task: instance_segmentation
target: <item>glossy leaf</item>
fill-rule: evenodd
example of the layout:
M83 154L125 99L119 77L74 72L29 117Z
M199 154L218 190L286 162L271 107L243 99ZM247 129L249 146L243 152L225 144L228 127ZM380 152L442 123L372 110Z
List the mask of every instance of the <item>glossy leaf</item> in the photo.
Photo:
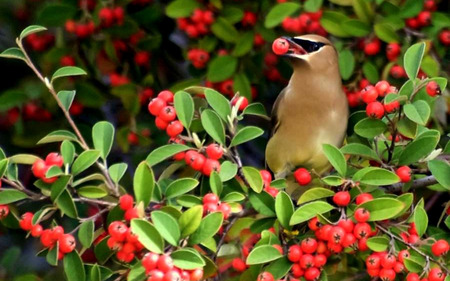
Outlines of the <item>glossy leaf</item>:
M250 252L250 253L247 258L246 262L248 265L263 264L276 260L282 257L281 253L275 248L271 245L264 245L256 247Z
M187 270L193 270L191 269L201 268L205 266L205 262L197 251L193 249L189 248L183 248L172 253L171 256L173 260L174 265L179 268Z
M68 131L64 130L58 130L50 133L46 136L37 142L37 144L51 143L54 142L60 142L65 140L77 142L78 141L77 136L72 133Z
M25 55L23 53L20 49L16 47L11 47L13 48L9 48L0 53L0 57L7 58L19 59L25 61L26 61Z
M387 129L387 125L382 121L378 119L366 118L361 120L355 125L354 129L355 133L363 137L371 139L381 134Z
M181 237L183 238L195 232L200 225L201 223L203 212L203 205L200 205L192 207L184 212L179 219L178 222L180 226L181 233Z
M423 207L419 205L417 205L414 211L413 216L413 221L414 221L418 236L421 237L426 232L428 225L428 217L427 213Z
M223 124L218 114L213 111L209 109L207 109L202 112L201 117L201 122L206 132L217 142L223 145L225 145L225 129Z
M16 190L1 190L0 188L0 205L3 205L12 203L28 198L28 196L24 193L20 191Z
M293 14L300 8L300 4L292 2L288 2L284 3L281 3L274 6L271 9L267 15L265 19L264 26L267 28L272 28L278 25L287 17L288 17Z
M332 145L328 144L323 144L322 146L324 154L328 159L331 164L342 177L345 177L347 169L347 165L346 160L344 156L340 151L339 149Z
M421 42L422 43L417 43L408 48L409 49L405 52L404 59L404 67L407 74L410 80L416 79L420 66L425 50L425 43Z
M399 157L398 164L401 165L408 165L414 163L427 156L434 150L438 142L438 139L432 136L428 136L430 137L425 137L419 138L408 144L402 152Z
M380 168L376 168L364 174L360 180L361 184L374 185L387 185L396 183L400 181L400 178L394 173L385 169Z
M330 197L334 195L335 194L332 190L325 188L319 187L315 187L317 188L313 188L309 189L302 194L299 199L297 203L298 205L319 199Z
M131 231L138 236L139 242L147 249L152 252L160 254L164 252L164 241L157 229L150 223L146 220L142 219L132 219L131 222Z
M419 100L411 104L408 104L404 105L403 109L406 116L412 121L418 124L425 126L427 123L431 113L431 111L430 107L427 102L423 101L424 100Z
M201 243L214 236L219 230L223 222L223 216L221 212L213 212L204 217L201 222L199 227L194 233L190 235L189 244L193 245Z
M206 99L208 103L217 114L221 117L224 122L228 122L228 118L231 114L231 108L229 100L225 98L222 94L212 89L206 89L204 94Z
M100 156L100 152L96 150L86 150L81 153L75 160L72 166L72 173L74 176L82 172L87 169L95 163Z
M273 197L267 193L266 192L256 193L252 192L249 196L249 200L253 208L260 214L267 216L276 216L275 207L275 201Z
M290 229L290 227L289 222L291 217L294 212L294 206L290 197L286 192L282 191L281 190L276 197L275 204L275 209L277 218L280 223L284 228L289 229Z
M174 104L177 116L180 121L183 125L184 127L189 129L194 115L194 102L191 95L188 93L184 91L180 91L175 94L174 99Z
M147 161L148 165L153 166L157 164L162 162L168 158L171 157L180 152L186 151L187 150L191 148L187 146L180 144L169 144L157 148L152 151L147 157L146 161Z
M74 99L76 93L75 91L71 91L63 90L64 91L59 91L57 95L58 99L60 100L64 107L67 112L70 108Z
M55 72L52 77L51 81L53 82L56 79L64 77L74 76L87 75L87 73L82 69L78 67L72 66L64 66L55 71Z
M143 202L144 206L147 206L150 202L153 193L154 185L155 181L152 169L149 166L146 161L142 161L138 166L135 173L133 182L134 193L136 198L136 203Z
M340 151L344 154L359 156L374 160L380 161L380 157L376 154L374 150L367 146L362 144L356 143L350 143L341 148Z
M178 18L187 17L191 15L194 10L198 7L199 7L199 3L197 1L193 0L175 0L170 3L166 8L166 13L168 17L174 18Z
M263 181L260 172L255 168L248 166L246 166L242 168L242 169L244 176L250 186L251 189L256 192L259 193L262 191L263 187Z
M71 177L70 175L66 175L57 179L51 186L51 200L55 202L64 191L69 183L71 179Z
M179 226L177 221L170 215L162 211L154 211L151 213L152 221L158 231L167 242L175 246L177 246L181 235Z
M238 131L232 140L230 146L236 146L243 143L250 141L260 136L264 133L264 130L254 126L247 126Z
M77 252L78 251L72 251L72 252L65 255L63 260L64 266L64 270L66 277L68 281L84 281L85 279L85 271L82 260Z
M80 227L78 233L78 238L84 248L89 248L91 245L94 239L94 221L92 220L87 220L80 224Z
M114 138L114 134L115 130L113 125L110 123L105 121L101 121L96 123L93 127L92 132L93 143L96 150L100 151L100 155L103 160L106 160L106 158L110 152L113 144Z
M118 163L113 165L108 168L108 172L111 178L114 183L118 183L124 175L128 167L129 166L125 163Z
M223 187L222 181L219 175L216 171L212 171L211 175L210 173L209 181L210 187L212 192L219 196L222 193Z
M339 53L339 68L342 78L345 80L349 79L353 73L355 65L355 59L351 51L347 49Z
M214 24L211 25L211 29L212 33L220 39L226 42L232 43L237 41L239 33L236 29L226 18L222 17L218 17L215 21ZM223 78L223 80L214 81L208 78L209 81L215 82L222 81L227 78ZM228 69L228 74L233 74ZM217 74L221 76L224 74Z
M237 166L236 164L229 161L223 161L221 165L221 169L219 173L219 175L221 178L222 182L224 182L233 179L237 173Z
M404 203L398 200L391 198L377 198L370 201L365 202L357 206L357 208L364 208L370 212L370 216L369 221L379 221L392 218L402 211L404 206Z
M198 180L191 178L182 178L176 180L169 184L169 185L166 190L166 197L170 199L186 193L190 191L196 187L199 183Z
M71 165L74 159L75 155L75 148L73 144L69 141L68 140L64 140L61 145L61 155L63 159L65 165Z
M322 201L313 201L315 202L310 202L305 204L301 206L296 210L292 216L290 221L290 225L295 225L307 221L312 218L318 215L318 214L322 214L330 211L334 209L335 208L326 202Z
M77 191L79 195L86 198L95 199L106 197L108 194L107 190L106 189L101 187L102 186L96 186L90 185L92 186L86 186L80 187Z
M374 236L376 237L372 237L367 240L367 246L372 250L378 252L386 251L389 246L389 240L387 237L381 236Z
M440 160L432 160L428 162L428 167L432 174L441 185L448 190L450 190L450 164L447 162Z

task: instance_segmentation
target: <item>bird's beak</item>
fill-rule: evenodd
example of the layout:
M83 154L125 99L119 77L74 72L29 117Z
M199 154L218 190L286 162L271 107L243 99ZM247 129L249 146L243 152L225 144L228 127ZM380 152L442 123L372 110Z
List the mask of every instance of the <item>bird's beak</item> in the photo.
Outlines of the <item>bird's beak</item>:
M286 39L287 40L289 44L289 48L287 53L284 54L284 56L290 57L294 57L298 58L304 55L308 54L308 53L302 45L305 41L291 37L283 36L282 38Z

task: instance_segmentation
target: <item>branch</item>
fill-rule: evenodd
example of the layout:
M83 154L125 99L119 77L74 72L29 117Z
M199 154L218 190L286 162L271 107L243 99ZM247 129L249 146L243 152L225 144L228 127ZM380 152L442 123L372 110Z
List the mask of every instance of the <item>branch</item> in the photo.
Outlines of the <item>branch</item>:
M425 187L438 183L435 177L431 175L423 178L414 180L410 187L411 188L413 189ZM405 183L396 183L396 184L384 186L383 187L386 191L393 192L397 192L402 190L403 186L405 186Z

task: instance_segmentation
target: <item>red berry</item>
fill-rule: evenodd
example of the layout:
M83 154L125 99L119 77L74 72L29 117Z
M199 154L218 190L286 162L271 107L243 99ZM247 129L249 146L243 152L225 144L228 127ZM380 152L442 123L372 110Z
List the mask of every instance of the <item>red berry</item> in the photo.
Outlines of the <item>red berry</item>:
M391 113L396 111L400 106L400 105L399 101L392 101L392 102L385 104L384 103L384 108L387 113Z
M311 267L306 270L304 274L304 278L308 281L316 280L320 276L320 272L318 268L314 267Z
M318 245L316 240L313 238L307 238L303 240L302 240L301 244L300 244L302 252L307 254L311 254L315 252L317 248Z
M121 7L115 7L113 11L115 20L118 25L122 25L123 24L124 16L124 9Z
M315 217L310 220L309 219L308 226L312 231L315 231L319 229L319 224L320 224L317 217Z
M443 281L445 279L446 275L440 268L432 268L429 273L428 276L428 280L431 281Z
M355 211L354 216L357 222L362 223L363 223L369 220L370 216L370 212L363 208L360 208Z
M158 115L158 117L162 119L163 121L168 122L175 120L177 116L175 110L173 106L166 106L162 108Z
M378 94L380 97L384 97L387 94L390 87L390 86L389 82L382 80L384 81L380 81L375 84L375 89L377 90Z
M337 192L333 197L333 202L337 205L342 207L346 206L350 203L351 197L349 192L347 191L339 191L341 192Z
M368 117L373 118L380 119L383 117L384 113L384 109L383 105L379 102L377 102L376 101L368 104L366 108L366 113Z
M434 243L433 244L431 249L433 254L436 256L441 256L446 254L449 250L449 244L446 240L440 239L442 240L438 240Z
M174 94L171 91L165 90L163 91L162 91L158 94L158 98L159 98L166 102L167 103L172 103L174 98Z
M405 72L404 68L398 65L394 65L390 70L390 75L395 78L397 79L402 78L406 76L406 72Z
M158 97L151 100L148 105L148 109L149 113L153 115L153 116L157 116L161 111L164 106L166 106L166 101L158 96Z
M172 258L168 255L165 254L160 256L157 263L157 268L162 271L166 273L172 270L173 266L174 267Z
M399 55L401 51L401 46L397 43L389 43L386 48L386 54L387 58L391 61L395 61Z
M356 204L358 205L363 203L369 201L373 200L373 196L369 193L362 193L357 196L356 197Z
M150 58L150 54L146 51L140 51L135 54L134 59L135 63L139 66L148 66L149 64Z
M112 9L105 7L99 10L99 18L103 27L109 27L113 25L114 21L114 13Z
M232 266L236 271L241 272L246 270L247 266L245 262L240 258L234 258L232 262Z
M346 233L341 243L342 246L344 247L348 247L353 246L356 242L357 240L353 233Z
M434 81L430 81L426 86L426 91L429 96L434 97L441 94L441 90L439 85Z
M219 144L213 143L206 147L206 153L209 158L217 160L221 158L223 154L223 149Z
M364 49L364 53L365 51L366 55L372 56L378 54L380 50L381 44L380 40L378 38L374 38L372 41L366 44L365 43Z
M261 176L265 185L270 185L270 183L272 180L272 176L269 171L265 170L261 170L260 173Z
M338 226L342 227L346 233L352 233L354 228L354 224L352 220L347 218L346 219L342 219L338 222Z
M245 97L240 97L238 98L234 98L231 103L233 106L239 103L240 103L239 106L239 111L243 111L248 105L249 103L247 98Z
M368 86L361 91L361 97L363 101L367 104L371 103L376 101L379 95L378 91L377 90L374 86Z
M125 194L119 198L119 205L121 209L125 211L132 208L134 203L134 200L132 196L128 194Z
M145 281L163 281L165 275L164 274L161 270L155 269L153 270L151 270L148 274L148 279Z
M369 275L369 276L374 277L378 277L380 272L380 269L376 268L378 269L368 269L367 272Z
M382 281L393 281L395 279L396 275L395 271L392 269L388 269L384 268L380 270L379 276Z
M181 122L177 120L170 122L167 127L166 130L167 135L171 137L175 137L182 133L184 128Z
M409 273L406 277L406 281L420 281L420 278L418 274L416 273Z
M165 121L158 117L156 117L155 120L155 124L158 129L162 130L166 130L168 126L168 122Z
M30 231L32 228L32 223L33 213L29 212L27 212L23 214L20 221L19 220L19 224L21 228L22 229L26 231Z
M185 157L185 161L187 165L190 165L193 169L198 171L202 170L205 161L205 157L201 154L196 151L192 150L190 150L186 152Z
M444 46L450 46L450 30L442 30L439 35L439 39Z
M189 278L190 277L189 281L198 281L202 280L203 276L204 273L202 268L198 268L191 271Z
M219 200L219 198L216 194L212 193L207 193L209 194L205 194L202 201L203 201L203 204L218 204Z
M428 26L431 22L431 13L428 11L422 11L418 14L417 19L418 21L421 26Z
M46 173L48 169L48 167L45 161L41 159L37 159L33 164L31 169L35 177L40 178L44 178Z
M401 182L405 183L410 181L411 179L411 169L407 166L400 166L396 171L397 176L399 177Z
M354 232L353 233L357 239L366 238L370 235L371 231L371 228L369 224L367 223L357 223L354 228Z
M343 240L346 233L344 229L342 227L338 226L335 226L331 229L330 234L329 242L333 242L335 244L341 244L342 240Z
M296 278L299 278L304 275L304 271L300 266L298 263L294 263L292 266L291 271L292 275ZM292 281L292 278L291 279Z
M40 240L41 244L46 248L48 247L52 247L53 246L55 242L52 238L52 232L50 229L46 229L41 233Z
M400 262L396 262L394 266L394 268L393 268L396 273L400 273L404 271L405 269L404 265L402 265L404 264Z
M219 203L217 210L223 214L224 218L224 219L228 219L229 216L231 212L231 208L229 204L224 202L223 201L220 205Z
M394 255L393 254L389 254L384 256L381 258L381 266L384 268L389 269L393 268L396 262L396 259Z
M305 254L301 256L300 261L299 263L302 269L306 269L314 266L314 257L310 254Z
M377 255L373 254L369 256L368 256L366 260L366 267L369 269L379 269L381 266L381 258Z
M257 281L274 281L274 279L273 275L269 272L263 272L259 274L257 278Z
M205 162L202 169L202 173L207 176L210 176L212 172L213 171L220 172L220 163L216 160L207 158Z
M300 246L298 245L291 245L288 250L288 254L287 256L289 260L290 261L294 263L299 261L301 256L302 256L302 251Z
M143 266L146 270L146 272L150 272L156 268L157 267L157 263L159 259L159 255L155 253L150 252L146 254L145 254L143 258L142 259L142 264Z
M9 213L9 209L8 205L0 205L0 220L1 220L7 217Z
M273 52L278 55L282 55L288 52L289 48L289 43L286 39L282 38L278 38L273 42L272 47Z
M358 247L359 251L365 251L369 249L367 243L368 238L366 237L359 239L358 242Z
M63 234L59 239L59 251L64 254L72 252L75 248L76 246L76 242L74 237L70 234Z
M311 176L309 172L304 168L298 168L294 173L294 177L299 184L302 185L308 185L311 181Z
M138 211L136 207L134 208L127 209L124 215L124 219L128 221L131 221L133 219L138 218L140 217Z
M62 66L75 66L76 64L75 60L72 56L68 55L64 56L62 56L60 60L61 67Z
M39 224L35 224L34 226L33 224L31 231L31 235L34 237L40 237L43 231L43 227Z
M316 254L314 257L314 263L315 267L319 267L319 268L325 265L327 261L327 259L326 255L322 254Z
M109 234L113 237L118 241L120 242L125 240L127 232L128 232L128 228L123 222L119 221L114 221L109 225L108 230Z
M398 260L402 263L404 263L404 259L407 258L411 257L410 256L410 252L409 254L408 250L401 250L398 254Z

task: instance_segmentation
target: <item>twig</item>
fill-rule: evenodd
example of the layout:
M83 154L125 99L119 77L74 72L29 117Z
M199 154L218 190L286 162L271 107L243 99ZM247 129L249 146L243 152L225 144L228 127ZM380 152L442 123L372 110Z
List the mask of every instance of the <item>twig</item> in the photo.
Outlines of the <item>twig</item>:
M86 203L102 205L109 206L115 206L118 204L114 203L100 200L85 198L81 197L79 198L74 198L73 200L76 202L86 202Z
M33 200L39 200L47 198L46 196L42 196L39 194L27 189L19 183L12 181L6 178L1 178L1 181L5 182L7 184L15 189L16 189L23 192L29 196L32 197Z
M442 270L446 271L448 275L449 273L450 275L450 269L447 268L446 265L431 257L423 252L415 246L411 244L406 242L402 239L393 234L379 224L377 222L376 226L379 230L391 237L391 239L394 239L404 244L415 251L420 255L424 257L428 260L432 261L440 266Z
M437 183L437 181L435 177L431 175L423 178L414 180L410 188L414 189L429 186ZM405 184L406 183L397 183L395 184L381 187L390 192L396 192L400 191Z

